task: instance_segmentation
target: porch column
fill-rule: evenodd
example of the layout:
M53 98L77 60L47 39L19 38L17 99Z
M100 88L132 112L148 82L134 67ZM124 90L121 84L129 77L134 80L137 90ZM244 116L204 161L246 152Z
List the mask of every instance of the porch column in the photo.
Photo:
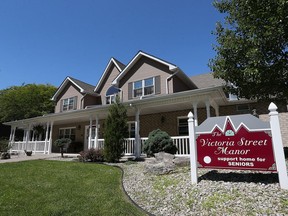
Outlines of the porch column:
M49 155L52 151L52 136L53 132L52 134L53 130L53 122L54 124L53 120L50 125L50 133L49 138L48 149L48 153Z
M12 138L12 142L16 141L15 140L15 136L17 128L17 126L15 126L13 131Z
M139 158L141 155L141 148L140 131L140 109L138 108L136 108L136 114L135 118L136 122L135 123L135 148L134 150L136 158Z
M91 147L92 132L92 116L90 116L89 130L88 145L88 149L92 148Z
M23 150L27 150L28 143L30 140L30 134L31 124L29 124L28 129L26 131L26 135L25 139L26 137L25 142L25 149Z
M195 126L198 126L198 112L197 108L198 102L193 102L193 107L194 121Z
M45 139L44 150L44 154L48 153L47 146L48 142L49 128L49 122L47 122L46 127Z
M12 135L14 130L14 126L11 126L10 134L9 139L10 143L12 140L12 136L14 135Z
M97 149L101 149L99 148L98 137L98 131L99 119L98 115L96 115L96 119L95 134L95 140L94 138L95 142L95 148Z
M210 104L209 100L206 100L205 105L206 103L206 113L208 119L210 116Z
M216 100L212 100L211 102L211 106L214 108L216 116L219 116L219 105L214 101Z

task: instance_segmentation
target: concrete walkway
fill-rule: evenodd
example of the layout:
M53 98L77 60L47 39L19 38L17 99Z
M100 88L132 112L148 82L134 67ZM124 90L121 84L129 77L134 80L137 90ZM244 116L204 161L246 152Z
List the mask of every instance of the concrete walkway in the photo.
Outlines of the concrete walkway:
M11 155L11 158L9 159L0 159L0 163L5 163L16 162L34 160L67 160L69 157L70 161L71 159L75 159L77 158L77 154L64 154L64 158L61 158L61 154L60 153L42 154L32 154L31 156L27 156L24 152L17 155Z

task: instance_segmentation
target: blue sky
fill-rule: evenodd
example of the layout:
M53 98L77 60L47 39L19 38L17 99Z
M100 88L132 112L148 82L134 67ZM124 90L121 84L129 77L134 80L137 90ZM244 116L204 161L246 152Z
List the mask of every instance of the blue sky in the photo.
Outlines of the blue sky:
M93 85L97 83L111 57L114 57L126 65L139 50L146 52L177 65L189 76L209 72L208 61L215 56L212 44L216 43L215 37L211 33L215 28L216 21L220 21L224 18L212 5L212 0L112 0L0 0L0 90L15 85L19 85L31 83L42 84L51 84L58 87L66 76L71 76Z

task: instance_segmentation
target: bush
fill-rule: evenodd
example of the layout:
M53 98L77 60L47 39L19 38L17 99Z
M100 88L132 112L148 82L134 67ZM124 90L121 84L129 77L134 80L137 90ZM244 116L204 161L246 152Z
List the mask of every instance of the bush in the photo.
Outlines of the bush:
M176 146L176 145L173 144L173 141L169 135L165 132L160 130L161 129L157 129L149 133L148 139L145 141L144 146L144 152L145 154L146 152L147 156L154 156L154 154L160 152L164 152L172 154L176 154L177 150L178 150Z
M11 147L9 144L9 140L5 139L0 139L0 152L7 152Z
M80 152L79 160L83 162L103 162L104 160L103 150L99 149L96 149L93 148L83 151Z

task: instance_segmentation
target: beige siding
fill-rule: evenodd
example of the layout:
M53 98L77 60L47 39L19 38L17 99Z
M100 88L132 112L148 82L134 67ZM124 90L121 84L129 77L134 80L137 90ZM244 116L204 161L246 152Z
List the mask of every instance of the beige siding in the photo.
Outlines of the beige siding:
M118 69L113 64L113 66L109 68L103 81L103 85L102 85L97 93L99 93L101 96L102 104L106 104L106 94L107 90L111 87L112 82L119 74L120 73Z
M184 91L190 90L191 88L184 83L176 76L175 76L172 78L173 82L173 93Z
M167 77L169 77L171 73L169 70L168 66L166 66L162 64L145 57L142 57L127 73L121 80L119 84L119 85L123 92L123 101L127 101L128 99L128 83L137 81L145 79L152 77L160 76L161 95L162 94L166 94L166 81Z
M55 113L57 113L61 111L61 100L77 96L77 109L81 109L81 101L82 95L74 85L70 84L68 84L64 90L62 92L57 99L55 110Z
M97 97L90 95L86 95L84 98L83 103L83 107L81 108L85 108L86 106L93 105L101 105L101 97Z

